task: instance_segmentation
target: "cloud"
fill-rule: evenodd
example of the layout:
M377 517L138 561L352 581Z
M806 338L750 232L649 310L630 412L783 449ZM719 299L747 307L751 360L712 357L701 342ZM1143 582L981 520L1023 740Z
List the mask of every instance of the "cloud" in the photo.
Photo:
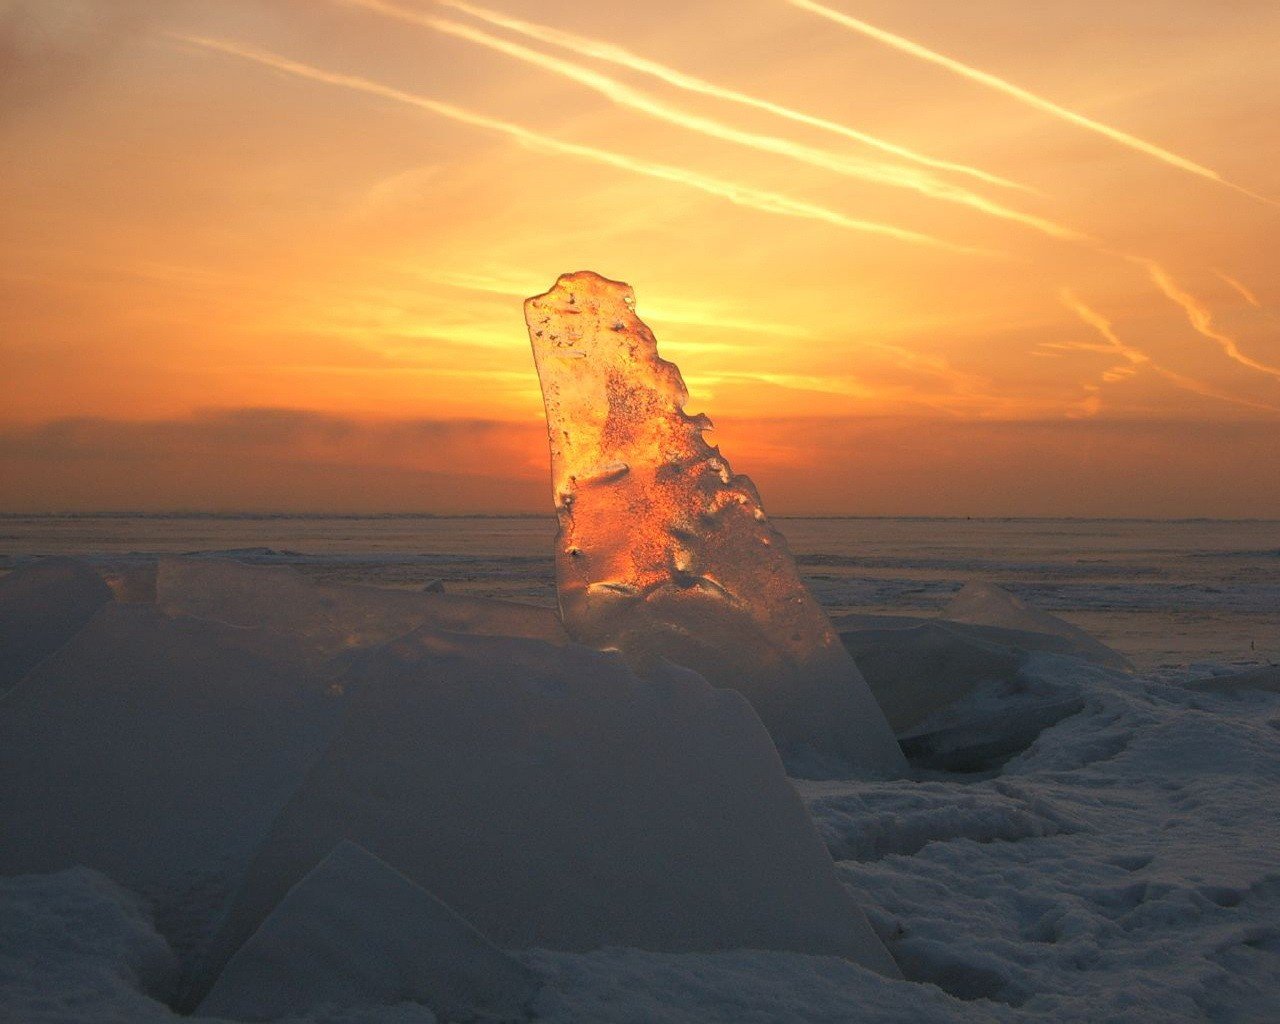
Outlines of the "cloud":
M1030 192L1035 190L975 167L932 157L836 122L806 114L773 102L720 86L643 57L615 44L559 30L457 0L440 0L443 4L496 26L505 28L536 40L558 46L585 57L602 60L655 78L671 86L701 95L764 111L783 119L841 136L906 160L936 169L969 176L989 184ZM380 10L393 8L383 0L343 0L348 3Z
M1255 308L1261 308L1262 304L1253 291L1237 279L1219 270L1213 271L1219 278L1236 292L1250 305Z
M748 473L756 481L768 510L774 514L1109 516L1170 517L1273 517L1280 506L1280 476L1265 469L1280 458L1280 434L1275 419L1226 423L1203 420L1130 420L1109 418L975 421L903 417L834 418L755 421L716 420L721 446L735 471Z
M1041 344L1042 349L1065 351L1089 351L1116 355L1125 361L1102 371L1101 383L1116 383L1136 374L1141 367L1149 369L1182 390L1239 406L1273 412L1280 412L1280 407L1237 396L1199 380L1169 369L1157 363L1145 352L1121 340L1110 321L1100 313L1085 304L1068 289L1064 288L1060 291L1061 302L1103 339L1102 343L1074 342ZM1096 415L1101 409L1100 385L1088 384L1081 409L1085 415Z
M1280 477L1264 469L1280 460L1280 429L1268 421L978 420L896 416L718 420L714 437L736 470L754 477L772 513L1023 515L1273 515L1280 502ZM0 511L169 510L550 513L545 427L540 421L388 419L364 420L304 410L239 407L150 421L82 418L0 429L0 476L6 483Z
M35 104L96 74L163 6L154 0L14 0L0 4L0 113Z
M1025 105L1048 113L1058 119L1086 129L1178 169L1211 181L1261 202L1280 207L1280 202L1231 182L1210 168L1121 130L1089 118L987 72L932 50L918 43L809 0L786 0L794 6L817 15L899 51L944 68L966 79L1007 95Z
M359 419L306 410L269 408L204 410L185 417L137 421L101 418L71 418L0 429L0 473L8 482L6 501L9 508L41 509L304 508L361 511L403 510L470 511L499 507L522 511L539 510L545 486L545 431L540 423L493 420Z
M581 144L565 142L512 123L473 112L457 106L387 86L362 77L329 72L267 51L222 40L174 33L173 39L238 57L303 78L374 95L506 136L533 150L573 156L629 172L682 185L752 209L795 218L818 221L851 231L881 235L902 241L973 255L977 250L895 226L848 217L823 206L667 164L656 163Z
M1164 268L1153 260L1133 258L1135 262L1145 267L1151 280L1168 299L1183 309L1193 329L1203 337L1216 343L1228 358L1243 366L1276 379L1280 381L1280 368L1259 361L1243 353L1234 339L1219 329L1215 324L1211 310L1203 303L1180 286Z
M19 448L46 456L97 456L101 455L192 454L204 450L285 450L302 452L326 448L329 457L340 457L344 451L378 450L377 461L392 464L410 463L426 468L450 468L458 472L485 475L482 470L468 470L468 461L454 462L458 447L518 446L537 432L537 425L485 419L360 419L311 410L263 407L200 410L189 416L154 420L124 420L99 417L62 418L34 426L5 428L0 434L0 448L11 453Z
M722 122L670 106L648 94L602 74L465 25L416 13L379 0L346 0L350 3L470 41L542 68L598 92L616 104L694 132L849 177L892 187L907 189L930 198L958 204L1004 220L1016 222L1060 240L1087 241L1086 235L1046 219L1017 211L912 167L849 157L775 136L740 130Z

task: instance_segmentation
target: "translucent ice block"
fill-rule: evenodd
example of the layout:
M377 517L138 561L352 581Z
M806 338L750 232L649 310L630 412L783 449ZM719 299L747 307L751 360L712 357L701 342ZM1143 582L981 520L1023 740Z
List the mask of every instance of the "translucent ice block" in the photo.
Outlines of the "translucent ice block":
M355 842L440 900L503 949L587 950L619 946L675 952L739 949L776 949L845 957L893 978L897 968L836 872L758 717L739 694L711 686L689 670L667 665L641 680L617 654L520 638L461 635L424 630L372 650L352 668L345 685L349 699L338 734L278 818L248 869L198 975L195 996L288 893L342 838Z
M556 555L559 599L565 627L575 640L602 648L618 648L640 668L660 657L696 670L716 685L739 690L750 700L781 750L797 763L831 765L833 756L861 774L883 775L901 772L905 762L882 713L827 618L802 583L783 537L769 523L750 479L734 474L720 452L702 438L710 419L683 411L687 393L677 366L660 358L653 333L636 315L633 289L590 272L562 275L550 291L525 301L525 314L544 397L550 444L554 498L560 524Z

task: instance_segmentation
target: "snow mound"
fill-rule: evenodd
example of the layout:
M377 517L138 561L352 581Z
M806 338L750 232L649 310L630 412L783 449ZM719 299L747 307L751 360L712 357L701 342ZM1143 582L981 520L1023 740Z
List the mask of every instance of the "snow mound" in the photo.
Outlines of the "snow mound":
M65 1024L69 1022L137 1024L178 1020L146 992L162 993L172 981L176 965L172 952L148 920L140 900L99 873L83 867L53 874L0 879L0 1019L17 1024Z
M617 654L514 638L473 637L425 632L390 643L361 661L345 682L350 700L342 728L275 824L246 876L194 988L196 996L295 883L343 838L356 842L444 902L504 948L546 947L581 951L614 944L677 951L746 947L798 950L843 956L891 975L896 969L859 909L839 884L829 858L756 715L737 693L713 688L692 672L671 666L642 681Z
M1228 693L1241 693L1251 691L1274 693L1280 693L1280 666L1265 666L1249 670L1204 678L1191 681L1185 684L1190 689L1205 692Z
M284 635L308 646L317 664L357 649L373 646L425 626L466 634L525 636L559 643L567 639L554 611L529 605L428 592L312 582L290 566L248 565L227 559L182 558L162 558L157 571L157 603L165 611Z
M738 690L752 703L782 752L813 766L834 757L860 774L881 777L904 774L906 765L885 718L823 611L803 584L785 540L768 522L751 479L733 473L718 449L703 439L711 420L684 412L687 392L677 366L660 358L653 333L636 315L633 289L590 272L562 275L547 293L526 300L525 315L544 398L551 455L554 498L560 525L556 546L557 586L564 625L575 640L595 647L619 649L642 670L659 657L695 670L715 685Z
M1131 671L1133 666L1124 656L1103 644L1087 632L1047 612L1030 607L1015 596L997 585L983 582L970 582L963 587L942 610L940 618L955 622L1055 636L1069 642L1069 648L1061 651L1109 668Z
M535 974L498 949L440 901L355 844L343 841L291 890L228 964L195 1014L251 1021L271 1020L324 1007L421 1002L445 1020L521 1019L541 984Z
M111 590L100 576L84 563L75 559L50 558L18 569L0 578L0 694L16 684L39 663L59 649L87 623L101 606L112 599Z
M66 647L40 665L0 703L0 816L6 835L0 846L0 873L48 872L82 864L99 870L180 915L207 916L226 894L236 865L242 865L326 743L342 701L284 655L277 640L216 624L167 617L149 606L108 604ZM172 936L197 925L190 920L164 929Z

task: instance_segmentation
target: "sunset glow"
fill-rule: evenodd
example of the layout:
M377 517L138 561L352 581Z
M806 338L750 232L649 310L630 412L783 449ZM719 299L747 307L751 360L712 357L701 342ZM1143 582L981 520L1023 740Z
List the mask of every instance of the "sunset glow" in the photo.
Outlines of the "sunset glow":
M211 508L548 512L543 411L520 303L582 268L628 282L690 390L689 412L709 411L737 469L754 477L772 513L1274 515L1280 506L1280 230L1276 4L1120 3L1074 11L995 0L957 8L919 0L761 0L636 6L528 0L329 0L211 4L55 0L0 10L2 184L0 274L0 510Z

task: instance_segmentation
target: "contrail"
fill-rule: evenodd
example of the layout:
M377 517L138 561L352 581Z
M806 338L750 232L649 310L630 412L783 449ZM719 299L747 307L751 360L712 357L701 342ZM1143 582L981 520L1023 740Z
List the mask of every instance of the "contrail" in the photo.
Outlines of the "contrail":
M1059 296L1064 305L1073 312L1085 323L1094 329L1104 340L1106 344L1088 347L1082 344L1071 345L1066 347L1079 348L1112 352L1126 360L1131 374L1136 366L1153 363L1150 357L1140 350L1121 341L1110 322L1100 314L1086 305L1069 289L1064 288L1059 291Z
M1149 357L1139 350L1123 343L1115 333L1108 321L1083 303L1068 288L1062 288L1059 294L1061 301L1087 324L1095 329L1105 340L1096 343L1082 342L1044 343L1040 348L1052 350L1097 352L1121 357L1126 361L1102 371L1099 384L1086 384L1082 385L1087 394L1080 404L1080 414L1091 417L1100 412L1102 407L1101 384L1119 382L1135 375L1139 366L1152 364Z
M1247 303L1255 308L1261 309L1262 305L1254 292L1241 282L1219 270L1214 270L1215 275L1217 276L1240 295Z
M676 88L712 98L764 111L777 117L840 136L921 165L974 178L988 184L1015 189L1034 194L1037 190L972 166L936 158L827 119L807 114L767 100L718 85L641 56L609 42L578 35L456 0L437 0L440 4L453 8L485 22L570 51L582 56L608 62L657 79ZM385 9L390 5L374 0L344 0L372 9Z
M1219 345L1228 357L1241 365L1280 380L1280 368L1257 361L1243 353L1234 339L1220 331L1214 324L1211 311L1194 297L1179 286L1162 266L1151 260L1134 257L1131 258L1145 268L1151 280L1164 295L1184 310L1190 323L1197 333Z
M1062 288L1059 294L1063 304L1104 339L1105 344L1091 345L1084 343L1052 344L1041 347L1095 351L1118 354L1128 363L1103 373L1103 381L1114 382L1124 379L1136 372L1139 366L1146 366L1178 387L1198 395L1247 407L1277 412L1280 407L1235 396L1197 380L1168 369L1154 362L1148 354L1122 341L1115 331L1112 323L1101 314L1086 305L1067 288Z
M994 75L934 51L920 44L810 0L785 0L791 5L822 17L895 49L947 69L958 75L1003 93L1027 105L1094 132L1181 170L1211 181L1261 202L1280 207L1280 202L1227 180L1216 171L1140 138L1077 113Z
M950 243L932 236L886 224L851 218L822 206L776 193L757 189L669 165L650 162L585 145L561 141L517 125L356 76L328 72L270 52L217 39L170 33L174 39L229 54L293 75L378 96L509 137L534 150L573 156L633 173L678 184L760 211L826 223L849 230L875 234L970 255L990 255L986 251Z
M912 190L929 197L970 207L986 214L1028 226L1057 239L1080 242L1089 240L1082 233L1036 216L1016 211L921 171L900 166L859 160L778 137L739 130L726 124L670 106L637 89L602 74L462 24L422 14L379 0L342 0L347 3L473 42L552 72L599 92L615 103L700 134L794 160L840 174L885 185Z

